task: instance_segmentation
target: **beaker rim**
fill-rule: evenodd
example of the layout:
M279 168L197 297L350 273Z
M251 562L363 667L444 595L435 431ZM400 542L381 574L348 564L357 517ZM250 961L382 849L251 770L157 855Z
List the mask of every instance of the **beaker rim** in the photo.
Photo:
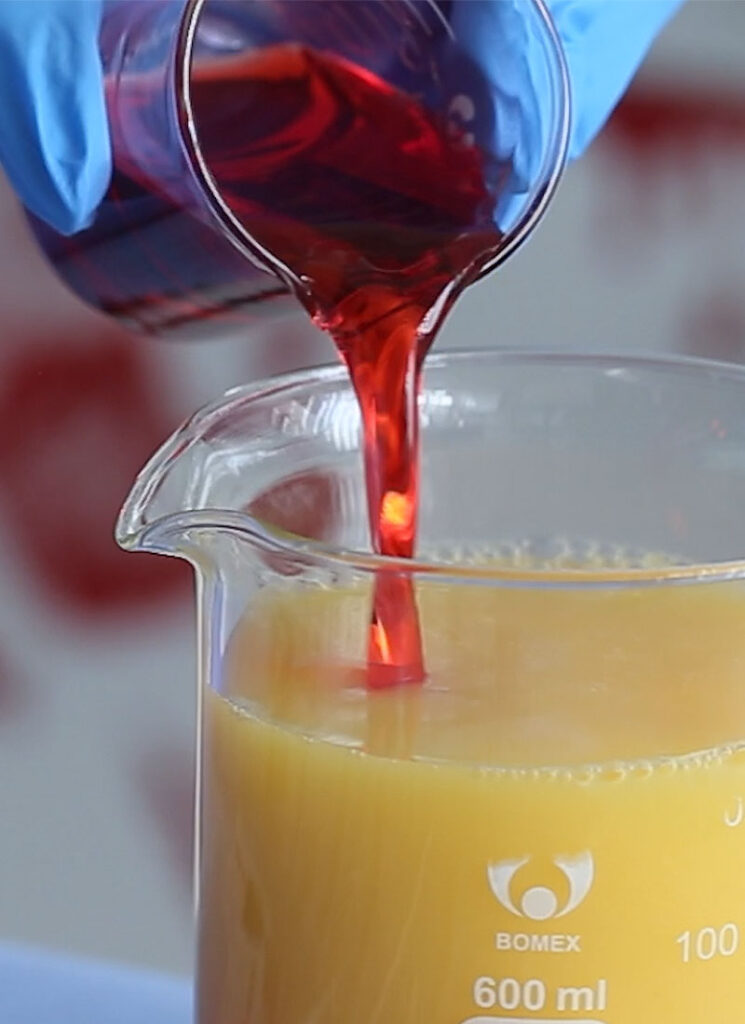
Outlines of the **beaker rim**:
M188 531L215 530L241 536L263 548L324 570L357 572L362 574L395 573L485 585L590 589L722 582L745 579L745 556L717 560L619 566L582 567L545 564L514 565L419 557L410 559L382 555L312 539L275 526L248 512L218 507L183 508L149 520L148 505L177 459L215 430L234 411L270 397L288 397L293 390L342 385L351 389L345 366L335 363L281 374L232 388L191 416L160 447L139 474L118 517L115 534L117 542L126 549L179 554L160 541L152 543L149 535L178 535ZM694 357L672 355L618 354L611 352L564 351L553 348L529 351L505 348L470 349L431 353L425 364L425 391L427 372L465 364L487 366L596 369L610 376L633 372L674 374L712 383L727 381L743 387L743 404L745 409L745 367Z

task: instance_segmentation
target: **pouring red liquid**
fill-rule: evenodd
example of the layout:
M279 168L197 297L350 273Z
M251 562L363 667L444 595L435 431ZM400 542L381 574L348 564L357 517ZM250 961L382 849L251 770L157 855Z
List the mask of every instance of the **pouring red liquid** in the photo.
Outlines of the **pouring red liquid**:
M368 510L373 549L380 554L409 559L414 554L417 522L419 458L417 400L423 361L443 317L457 296L497 251L503 238L494 225L494 209L511 171L470 144L463 125L429 112L420 102L363 68L333 56L293 44L264 47L235 58L193 64L189 95L203 161L226 210L251 236L260 263L271 266L318 324L331 334L350 374L362 413ZM247 261L176 197L183 186L153 154L152 175L145 179L141 152L128 163L126 139L140 139L142 122L158 98L152 78L127 78L125 91L109 95L109 110L118 158L105 218L91 231L62 242L66 276L83 296L88 287L107 311L148 322L159 331L180 320L197 321L213 317L232 302L243 307L242 279L248 290ZM369 686L378 687L423 679L424 670L413 585L407 573L380 571L376 581L369 647Z
M214 67L196 68L192 84L192 106L207 167L227 205L262 248L275 256L279 270L319 326L330 332L350 374L362 413L369 522L375 552L407 559L414 555L418 498L419 451L417 402L422 364L446 309L500 245L501 236L493 225L494 197L486 188L484 156L466 142L463 132L428 113L417 102L360 67L298 46L283 44ZM424 670L415 599L410 577L390 572L377 577L369 644L369 686L376 687L423 680Z

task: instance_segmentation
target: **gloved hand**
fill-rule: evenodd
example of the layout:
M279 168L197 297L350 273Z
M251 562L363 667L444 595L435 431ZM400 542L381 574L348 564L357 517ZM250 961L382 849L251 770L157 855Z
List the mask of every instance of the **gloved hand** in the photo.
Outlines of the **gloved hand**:
M112 170L97 44L97 34L101 10L99 0L0 0L0 163L28 209L63 233L73 233L88 224L107 187ZM573 98L573 123L570 157L578 157L602 127L656 35L682 0L548 0L569 64Z
M112 169L97 40L101 9L99 0L0 0L0 163L24 204L36 215L64 233L73 233L87 224L106 191Z
M546 0L562 42L569 69L573 100L573 121L569 155L573 160L581 155L603 126L623 94L656 36L676 10L682 5L683 0Z
M449 19L461 49L466 51L488 84L489 99L485 101L472 86L463 90L474 98L474 117L468 126L476 142L500 161L502 170L497 165L495 222L504 232L510 232L524 215L526 196L539 182L555 128L554 94L546 61L545 34L534 7L523 0L492 0L486 3L474 3L469 0L449 0ZM605 122L629 82L655 36L682 0L546 0L567 60L572 101L569 155L571 159L581 155ZM466 77L456 65L451 88L457 88Z

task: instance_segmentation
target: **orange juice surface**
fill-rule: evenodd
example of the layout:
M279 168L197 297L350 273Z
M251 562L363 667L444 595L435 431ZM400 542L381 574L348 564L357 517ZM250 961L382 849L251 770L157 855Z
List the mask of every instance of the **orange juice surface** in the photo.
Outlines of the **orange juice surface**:
M476 1024L581 1021L585 1024L717 1024L745 1020L745 718L745 586L735 583L576 591L455 587L425 582L417 587L429 679L425 685L368 693L364 673L370 592L299 588L263 596L234 633L224 668L223 694L205 697L198 1024Z

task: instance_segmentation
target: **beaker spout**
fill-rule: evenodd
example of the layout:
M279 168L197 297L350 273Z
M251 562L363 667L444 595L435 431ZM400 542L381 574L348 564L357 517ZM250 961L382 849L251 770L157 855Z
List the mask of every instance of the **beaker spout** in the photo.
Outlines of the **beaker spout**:
M263 384L234 389L192 417L164 443L138 475L119 516L114 537L125 550L151 552L181 557L193 563L203 563L207 551L225 550L225 542L245 541L266 548L296 548L289 540L337 541L334 531L341 518L354 520L363 532L365 523L359 462L359 412L341 366L315 369L312 374L290 374ZM329 454L348 455L352 469L343 480L328 470ZM323 400L318 400L318 386L323 387Z
M114 539L126 550L148 552L181 557L193 563L198 561L203 537L222 532L251 532L252 518L242 511L241 496L234 485L241 476L231 457L230 447L209 444L214 406L201 411L171 436L152 457L138 475L117 520Z

